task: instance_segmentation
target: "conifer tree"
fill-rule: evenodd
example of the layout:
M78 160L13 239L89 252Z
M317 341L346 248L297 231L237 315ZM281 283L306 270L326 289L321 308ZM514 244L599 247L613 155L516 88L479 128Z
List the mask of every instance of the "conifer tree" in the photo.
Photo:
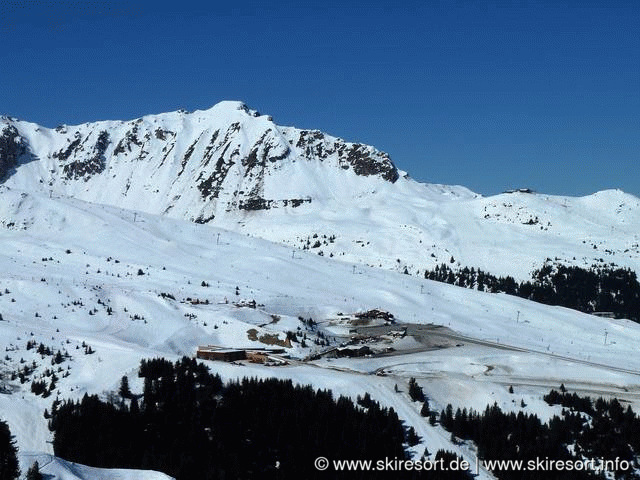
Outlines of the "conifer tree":
M43 480L43 477L39 470L39 465L37 461L28 469L27 473L26 480Z
M0 420L0 480L13 480L17 479L20 473L17 457L17 450L14 439L6 422Z
M128 378L127 376L123 376L121 380L121 382L119 390L119 395L124 399L126 399L131 398L132 394L129 387Z

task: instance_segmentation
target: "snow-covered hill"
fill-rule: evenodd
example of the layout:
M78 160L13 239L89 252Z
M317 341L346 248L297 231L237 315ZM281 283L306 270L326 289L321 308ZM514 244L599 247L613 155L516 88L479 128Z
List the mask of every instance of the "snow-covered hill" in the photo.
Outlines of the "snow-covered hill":
M129 121L109 121L50 129L5 117L0 120L0 176L8 187L61 196L220 226L335 258L420 275L442 262L476 267L497 275L511 275L523 281L548 258L570 264L613 263L640 269L640 199L619 191L605 191L581 198L551 196L523 191L483 197L463 188L419 183L395 168L388 155L368 146L348 142L317 131L277 126L269 116L259 114L238 102L222 102L205 111L164 113Z
M38 462L39 470L45 479L52 480L172 480L172 477L159 472L127 469L103 469L91 467L63 460L52 455L35 453L31 454L27 453L20 456L21 463L25 465L33 465L34 462Z
M638 347L640 327L632 322L604 319L556 307L540 305L514 297L477 292L370 267L354 265L286 247L224 229L65 198L57 198L0 187L0 241L4 247L0 253L0 339L5 348L0 399L0 416L7 420L22 451L51 453L50 437L43 414L55 398L80 398L85 392L106 395L117 388L121 377L128 374L133 391L142 390L135 372L140 359L162 355L168 358L194 354L198 345L209 344L238 347L265 346L265 341L284 340L287 332L298 332L300 341L306 335L306 346L294 342L286 352L293 357L288 366L236 365L212 361L211 368L226 378L249 376L289 378L354 397L367 391L384 404L392 406L409 425L413 424L425 443L414 451L446 447L472 459L473 452L463 445L452 445L445 431L424 421L405 393L394 393L394 384L404 385L411 375L420 379L435 409L450 403L481 408L496 400L505 410L520 409L506 389L514 384L519 399L545 418L557 410L543 403L540 395L563 381L567 387L592 394L616 395L637 407L640 399ZM398 355L369 358L301 361L326 347L315 344L322 333L334 345L343 341L350 330L346 315L378 307L393 313L399 323L437 324L453 331L446 349L423 347L406 339L394 344ZM31 391L32 381L44 381L49 388L54 372L58 378L51 395L46 398ZM55 364L52 355L38 353L39 343L63 354L63 363ZM301 320L312 316L319 327L311 328Z

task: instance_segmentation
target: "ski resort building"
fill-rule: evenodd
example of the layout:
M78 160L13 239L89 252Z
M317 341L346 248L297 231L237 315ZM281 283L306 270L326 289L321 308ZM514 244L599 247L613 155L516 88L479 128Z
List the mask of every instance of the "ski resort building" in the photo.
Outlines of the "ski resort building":
M275 355L285 353L285 349L244 349L222 348L215 346L199 346L195 357L206 360L216 360L220 361L231 362L243 360L247 360L253 363L266 363L269 359L270 355Z
M247 358L245 350L233 349L221 349L213 347L198 347L197 354L196 353L197 358L208 360L216 360L229 362L241 360L245 360Z

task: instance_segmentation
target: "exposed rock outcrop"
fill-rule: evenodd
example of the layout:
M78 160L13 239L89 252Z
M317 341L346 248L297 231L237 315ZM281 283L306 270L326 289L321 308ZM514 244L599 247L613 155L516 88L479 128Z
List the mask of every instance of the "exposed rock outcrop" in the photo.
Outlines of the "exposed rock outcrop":
M26 153L26 145L16 128L12 125L7 125L0 130L0 181L6 177L12 169L16 167L18 159L20 156Z

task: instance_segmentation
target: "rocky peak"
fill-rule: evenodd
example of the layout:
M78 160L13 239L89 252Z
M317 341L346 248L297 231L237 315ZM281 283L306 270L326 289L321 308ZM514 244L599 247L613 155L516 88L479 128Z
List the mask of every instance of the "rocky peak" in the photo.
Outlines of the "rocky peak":
M174 112L148 116L128 121L107 121L48 129L24 122L6 122L0 142L0 174L8 181L7 174L16 164L17 158L28 148L34 161L19 166L17 174L21 183L34 181L62 194L77 196L84 200L107 203L206 222L224 213L300 207L322 197L354 194L369 185L358 176L395 183L400 175L388 155L370 146L354 143L313 130L277 126L270 116L262 115L241 102L224 101L206 110Z

